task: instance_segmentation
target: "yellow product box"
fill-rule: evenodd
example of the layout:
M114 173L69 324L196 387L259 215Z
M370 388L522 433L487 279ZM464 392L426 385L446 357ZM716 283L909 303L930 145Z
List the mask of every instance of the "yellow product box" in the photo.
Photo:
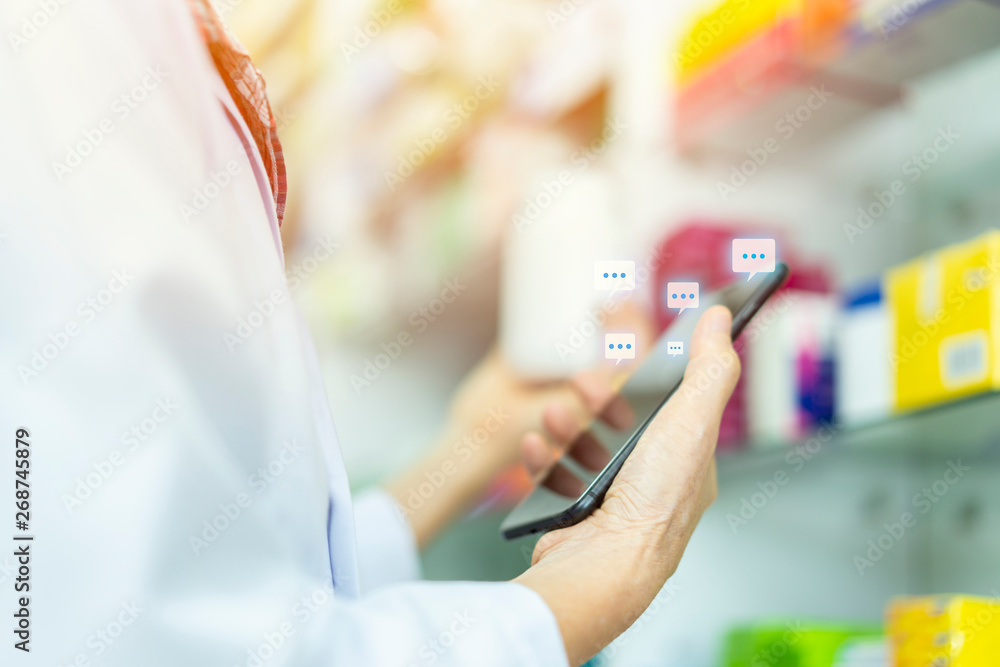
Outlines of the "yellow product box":
M754 35L776 25L784 19L799 15L802 8L802 0L726 0L696 19L681 41L675 59L677 78L683 83L696 73Z
M985 391L1000 389L1000 231L993 230L970 241L944 248L890 270L885 277L885 296L894 331L890 343L890 364L895 387L894 407L895 411L906 411L945 402Z
M924 667L940 665L944 667L996 667L1000 653L1000 597L984 598L956 595L933 596L897 599L891 602L887 611L886 628L890 641L894 667Z
M741 46L790 21L794 22L800 52L793 54L805 58L812 49L823 47L853 17L855 9L853 0L725 0L696 19L683 37L674 56L675 71L678 83L684 84L697 77L699 73L729 56Z

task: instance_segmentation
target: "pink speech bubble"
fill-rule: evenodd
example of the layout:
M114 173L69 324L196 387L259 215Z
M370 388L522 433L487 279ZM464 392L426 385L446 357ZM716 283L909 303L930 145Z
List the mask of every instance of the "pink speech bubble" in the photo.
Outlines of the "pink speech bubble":
M624 359L635 359L636 353L636 341L635 334L629 333L609 333L605 335L605 357L609 359L616 359L616 367Z
M667 308L680 308L679 314L688 308L697 308L699 305L699 298L700 292L699 283L695 282L668 282L667 287Z
M748 282L758 272L770 273L775 271L776 266L775 249L775 239L734 239L732 246L732 270L737 273L749 272Z

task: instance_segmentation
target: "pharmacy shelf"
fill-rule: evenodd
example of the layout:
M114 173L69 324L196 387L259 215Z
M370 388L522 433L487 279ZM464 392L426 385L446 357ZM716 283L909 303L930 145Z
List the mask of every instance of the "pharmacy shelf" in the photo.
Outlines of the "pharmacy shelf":
M864 30L859 26L853 31L850 47L828 66L829 70L839 75L860 77L887 84L900 84L955 64L1000 45L1000 4L981 0L924 0L905 7L901 4L883 3L883 10L871 19L873 25Z
M902 456L948 459L959 456L974 460L1000 458L1000 393L990 392L927 409L901 415L866 425L837 428L822 441L808 438L793 442L750 442L744 449L722 453L717 457L720 476L760 471L782 463L792 450L804 453L834 449L846 456L870 457L874 460L897 460Z
M828 54L809 59L797 52L795 35L785 35L781 26L746 44L680 92L678 100L676 138L682 153L692 157L714 154L737 155L745 160L748 151L766 150L788 156L836 134L850 124L871 114L873 110L898 103L904 97L906 83L1000 46L1000 2L980 0L927 0L910 14L901 13L900 4L885 3L882 13L846 29L840 45L831 47ZM833 93L816 97L815 90Z

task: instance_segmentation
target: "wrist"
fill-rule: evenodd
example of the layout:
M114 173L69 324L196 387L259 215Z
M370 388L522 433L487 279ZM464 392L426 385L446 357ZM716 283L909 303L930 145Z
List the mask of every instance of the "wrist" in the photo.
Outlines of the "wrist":
M540 542L539 561L515 580L537 592L549 606L557 620L571 664L580 664L593 656L628 628L650 604L676 566L662 548L662 538L653 531L622 533L584 531L562 540L558 532ZM545 541L557 541L556 545L548 546Z

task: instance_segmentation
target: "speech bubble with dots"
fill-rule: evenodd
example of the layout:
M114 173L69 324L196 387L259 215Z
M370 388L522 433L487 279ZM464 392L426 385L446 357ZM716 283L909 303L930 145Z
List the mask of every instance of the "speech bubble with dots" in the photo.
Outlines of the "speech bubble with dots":
M623 291L630 291L636 289L635 262L628 260L621 260L617 261L595 261L594 289L614 292Z
M610 359L616 359L616 367L622 360L629 359L635 359L636 355L636 341L635 334L631 333L609 333L605 335L605 358Z
M666 295L668 308L676 308L680 309L679 314L688 308L698 308L700 299L700 290L699 283L695 282L668 282Z
M775 253L776 245L774 239L734 239L732 246L732 270L736 273L749 273L748 282L757 273L770 273L776 270L776 260Z

